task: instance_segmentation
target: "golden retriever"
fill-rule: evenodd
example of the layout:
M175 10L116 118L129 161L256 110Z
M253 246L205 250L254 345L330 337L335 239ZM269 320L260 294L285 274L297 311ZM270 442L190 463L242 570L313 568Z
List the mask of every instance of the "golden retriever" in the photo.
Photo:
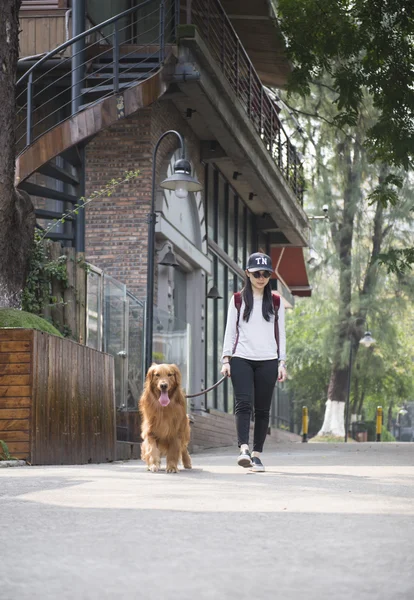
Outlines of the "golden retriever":
M180 459L185 469L192 469L191 459L187 449L190 439L190 426L186 411L186 401L181 385L181 374L176 364L154 364L148 369L143 393L140 399L139 406L142 417L141 432L143 441L141 445L141 458L146 462L148 470L155 472L159 470L162 457L166 456L166 473L177 473Z

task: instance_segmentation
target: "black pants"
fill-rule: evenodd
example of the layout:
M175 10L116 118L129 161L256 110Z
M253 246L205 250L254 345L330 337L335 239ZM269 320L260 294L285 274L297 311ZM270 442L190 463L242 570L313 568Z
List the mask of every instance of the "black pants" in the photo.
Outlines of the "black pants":
M278 374L278 360L256 361L234 357L231 361L231 376L235 398L235 416L239 447L243 444L248 444L252 409L254 405L254 451L262 452L268 428L272 397Z

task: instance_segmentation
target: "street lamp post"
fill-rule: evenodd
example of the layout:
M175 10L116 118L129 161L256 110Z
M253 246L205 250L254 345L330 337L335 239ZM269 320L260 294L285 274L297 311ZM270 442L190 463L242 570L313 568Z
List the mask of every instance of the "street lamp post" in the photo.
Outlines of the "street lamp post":
M352 359L353 354L352 345L352 340L350 340L349 368L348 371L348 385L346 406L345 415L345 435L344 440L346 443L348 438L349 416L349 407L350 401L351 381ZM363 337L359 341L360 344L366 347L373 345L376 341L371 335L371 331L366 331Z
M155 229L156 221L155 204L156 182L156 157L158 149L162 141L166 136L171 134L176 136L179 142L181 153L181 158L176 161L174 165L174 173L159 184L161 188L174 191L178 199L185 199L189 192L197 192L202 190L202 186L197 179L191 176L191 165L185 156L185 148L183 135L174 130L168 130L160 136L154 148L152 160L152 182L151 211L148 217L148 249L147 272L147 299L146 322L145 353L145 372L152 365L153 330L154 298L154 266L155 244Z

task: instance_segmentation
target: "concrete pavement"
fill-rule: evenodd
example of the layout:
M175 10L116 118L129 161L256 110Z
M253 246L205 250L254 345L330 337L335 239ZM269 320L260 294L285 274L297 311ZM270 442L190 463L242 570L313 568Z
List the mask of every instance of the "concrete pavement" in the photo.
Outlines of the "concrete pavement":
M201 600L311 599L411 600L414 593L414 444L290 444L269 444L264 459L268 472L256 475L235 466L235 448L193 456L194 470L177 474L147 473L141 461L100 465L0 469L0 596L3 600L130 599Z

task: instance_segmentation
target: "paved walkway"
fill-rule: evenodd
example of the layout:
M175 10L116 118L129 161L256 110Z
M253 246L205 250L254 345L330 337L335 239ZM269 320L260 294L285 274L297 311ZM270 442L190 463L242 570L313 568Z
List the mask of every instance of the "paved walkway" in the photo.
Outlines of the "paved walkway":
M2 600L130 599L167 600L265 600L269 599L356 600L412 600L414 593L414 444L294 444L269 445L265 474L252 474L235 466L234 448L193 456L194 470L176 475L147 473L141 461L77 467L28 467L0 470L0 596Z

